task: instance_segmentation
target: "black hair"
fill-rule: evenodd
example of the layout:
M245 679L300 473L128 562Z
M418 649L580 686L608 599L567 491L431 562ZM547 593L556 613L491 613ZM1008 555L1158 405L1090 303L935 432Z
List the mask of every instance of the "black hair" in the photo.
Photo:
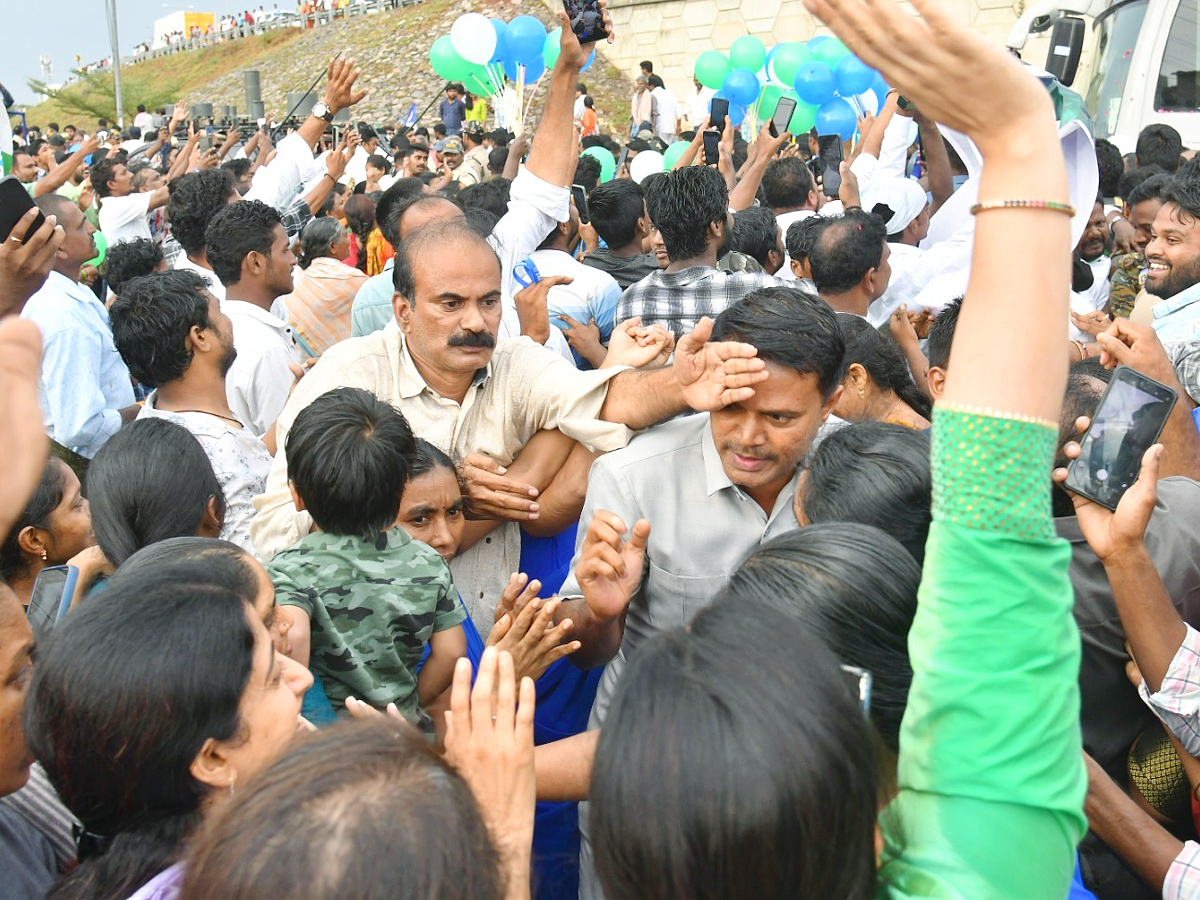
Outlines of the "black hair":
M340 221L327 217L313 218L305 225L301 235L301 249L298 260L299 267L303 270L307 270L314 260L328 255L332 247L346 232Z
M229 203L230 196L235 193L235 180L232 172L228 169L218 168L183 175L172 180L168 186L167 216L171 224L171 233L188 254L195 255L205 250L205 230L210 221Z
M418 477L438 469L446 469L454 472L457 479L458 471L452 459L443 451L435 445L422 438L415 438L415 442L410 471L410 479Z
M498 178L467 186L460 191L457 199L466 212L475 209L483 209L495 216L497 220L507 214L511 188L511 182L503 178Z
M371 198L361 194L357 194L347 199L344 210L347 226L352 234L357 238L359 246L357 265L358 270L366 272L366 248L370 233L374 229L376 220L375 213L375 203Z
M651 220L661 233L668 256L676 261L697 257L704 253L707 245L707 228L714 223L725 223L728 215L728 191L724 179L715 169L705 166L692 166L666 173L656 184L654 190L646 194L647 207Z
M675 629L646 639L630 659L599 738L591 784L591 823L597 873L609 900L671 900L702 897L782 900L800 897L866 900L873 895L876 879L874 846L879 784L877 747L837 657L793 615L767 603L741 602L740 598L717 601L698 613L689 630Z
M1099 191L1102 196L1110 199L1119 195L1121 178L1124 173L1124 163L1119 149L1109 141L1100 138L1095 144L1095 150L1099 172Z
M414 262L422 253L435 247L447 245L453 242L462 242L487 248L495 257L495 250L465 220L457 219L448 221L431 223L415 231L396 249L393 271L393 285L396 292L407 299L410 305L416 303Z
M142 112L146 112L146 108L144 104L138 104L136 108L138 113Z
M840 312L837 316L839 328L846 344L844 365L847 369L856 363L862 366L873 384L883 390L891 391L922 417L928 418L931 414L931 402L917 387L904 354L890 336L886 338L862 317Z
M948 368L952 342L963 300L961 297L953 300L938 312L931 325L927 340L927 352L930 367L938 367L944 370Z
M588 93L586 85L584 82L577 82L576 90L585 95Z
M912 677L906 640L916 611L921 568L888 533L856 521L842 520L808 526L772 539L753 553L732 576L719 601L773 606L797 618L807 630L845 664L868 670L874 677L869 716L887 750L895 757L899 749L899 734Z
M841 382L845 372L845 344L834 313L830 307L818 298L799 289L786 287L766 287L752 292L720 313L714 323L711 341L739 341L757 347L759 359L805 373L816 373L821 396L827 399Z
M765 267L768 263L767 256L772 251L777 251L779 246L778 224L775 216L768 207L752 206L735 212L733 235L731 249L748 255Z
M405 418L396 408L359 388L337 388L316 398L298 414L288 434L285 447L288 477L317 526L328 533L358 537L374 543L395 522L414 450L414 436Z
M324 900L427 900L501 900L505 893L499 857L469 785L414 728L383 722L346 722L302 740L212 816L193 843L185 871L181 900L271 900L285 896ZM391 836L386 842L377 839L384 830Z
M1179 207L1180 211L1196 219L1200 219L1200 177L1193 178L1177 177L1172 179L1166 192L1166 202L1173 203Z
M813 280L820 292L838 294L854 289L869 270L880 267L887 238L886 226L878 217L860 210L848 210L843 216L831 219L821 231L812 249L810 260Z
M861 422L835 429L814 447L806 462L807 476L796 500L808 522L854 522L878 528L897 540L919 564L923 562L931 515L930 439L927 433L896 424L879 422Z
M252 161L247 158L237 158L225 162L221 164L220 168L228 172L234 177L235 181L239 181L250 172L252 165Z
M196 536L213 499L219 520L224 518L225 496L209 460L196 437L182 426L162 418L137 419L120 430L101 447L89 466L87 478L94 534L105 557L117 567L139 549L166 538Z
M1124 201L1131 207L1151 199L1156 199L1164 203L1171 198L1172 177L1159 173L1143 180L1130 190Z
M1135 153L1138 166L1157 165L1169 173L1173 173L1180 167L1183 145L1179 132L1171 126L1160 123L1153 123L1144 127L1137 137Z
M785 235L785 246L791 259L796 260L809 260L813 247L822 229L830 220L826 217L814 214L803 218L791 223Z
M650 74L647 79L647 83L651 89L663 88L665 87L665 83L661 77L656 74Z
M181 378L191 364L193 355L187 344L191 328L208 329L212 327L209 315L209 299L204 292L209 287L206 279L191 270L168 270L132 280L119 294L109 312L115 345L133 376L146 387L156 387Z
M364 164L377 169L382 169L385 173L390 170L391 166L386 157L381 154L370 154Z
M587 195L600 183L601 171L600 163L595 157L587 155L581 155L578 159L573 183L582 187Z
M19 543L21 530L30 527L48 531L51 527L50 517L63 500L67 486L66 464L52 456L46 464L34 492L0 544L0 580L7 581L27 574L30 568Z
M211 788L194 777L190 767L207 740L233 741L244 728L238 709L252 670L254 635L250 621L259 581L244 559L217 557L200 562L168 560L129 573L117 572L106 589L63 620L41 647L25 707L25 734L62 802L82 824L79 866L48 893L55 900L123 900L178 858L185 840L198 825Z
M465 210L464 219L467 225L481 237L488 238L493 232L499 220L498 216L491 210L479 207L472 207Z
M810 171L802 160L792 157L771 160L762 176L762 186L766 194L766 203L772 208L778 210L800 208L805 205L811 192L815 190L814 182Z
M490 173L497 175L501 175L505 168L508 160L509 150L507 147L495 146L489 151L488 160L488 169Z
M639 63L639 68L651 73L653 73L653 63L648 60L644 60Z
M153 273L164 260L160 244L150 239L140 238L132 240L119 242L109 248L104 265L104 277L109 287L115 294L119 295L125 284L131 280Z
M207 259L215 274L226 287L234 286L241 280L243 262L250 252L255 252L268 257L275 239L275 226L282 226L281 216L274 208L259 200L244 200L225 206L213 216L205 231L205 247Z
M597 186L587 195L590 221L597 233L611 250L618 250L627 246L635 240L638 220L646 215L645 195L641 186L632 180L624 179L615 179Z
M375 213L376 222L385 240L395 249L399 247L399 221L402 214L401 207L406 208L408 204L423 196L425 186L417 177L404 177L397 180L383 192L376 204Z
M443 122L434 123L433 129L433 133L441 137L445 137L447 134L447 128Z
M594 109L594 99L590 96L584 96L583 101L584 106L590 109Z
M89 169L90 180L96 196L102 199L110 195L108 182L114 178L116 166L124 164L111 154L94 162Z

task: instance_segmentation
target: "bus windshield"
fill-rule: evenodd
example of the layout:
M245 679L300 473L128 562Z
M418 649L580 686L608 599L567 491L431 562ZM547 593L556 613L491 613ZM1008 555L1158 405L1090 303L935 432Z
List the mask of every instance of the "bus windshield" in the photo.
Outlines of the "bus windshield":
M1095 24L1100 33L1096 48L1095 61L1086 95L1086 105L1093 115L1095 137L1104 138L1112 134L1115 128L1136 42L1148 8L1148 0L1131 0L1112 8ZM1187 0L1193 4L1198 0Z
M1165 112L1194 111L1198 109L1198 91L1200 76L1200 44L1198 40L1198 20L1200 16L1200 0L1180 0L1168 36L1164 50L1162 63L1156 85L1154 105L1156 110Z

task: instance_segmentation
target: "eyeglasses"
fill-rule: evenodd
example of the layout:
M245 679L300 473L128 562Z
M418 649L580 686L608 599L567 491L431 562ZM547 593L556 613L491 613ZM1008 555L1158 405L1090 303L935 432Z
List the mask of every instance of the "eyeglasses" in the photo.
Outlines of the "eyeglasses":
M844 664L840 667L851 680L851 687L858 699L863 719L869 719L873 681L873 676L868 670L853 666Z

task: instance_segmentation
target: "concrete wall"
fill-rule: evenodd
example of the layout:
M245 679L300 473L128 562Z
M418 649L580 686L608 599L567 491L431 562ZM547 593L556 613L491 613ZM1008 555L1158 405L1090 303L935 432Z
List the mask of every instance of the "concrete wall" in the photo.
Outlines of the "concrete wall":
M623 72L631 76L638 74L638 61L650 58L669 89L682 102L692 89L692 67L698 54L712 47L726 52L734 40L747 33L759 36L768 47L785 41L806 40L817 34L830 33L812 18L799 0L624 0L614 0L608 5L619 39L612 45L604 45L605 56ZM1024 6L1024 0L949 0L963 18L975 28L1003 42ZM1044 65L1048 45L1045 37L1030 41L1022 56L1039 65Z

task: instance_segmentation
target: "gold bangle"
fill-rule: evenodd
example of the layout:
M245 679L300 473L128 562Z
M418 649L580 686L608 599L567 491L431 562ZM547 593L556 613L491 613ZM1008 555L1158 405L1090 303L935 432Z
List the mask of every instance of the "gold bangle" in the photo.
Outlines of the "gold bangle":
M1004 200L982 201L969 208L972 215L992 210L1003 209L1021 208L1045 210L1062 213L1070 217L1075 217L1076 209L1068 203L1040 200L1008 199Z
M1070 343L1075 347L1079 354L1079 361L1082 362L1086 358L1085 355L1084 346L1082 342L1078 340L1071 340Z

